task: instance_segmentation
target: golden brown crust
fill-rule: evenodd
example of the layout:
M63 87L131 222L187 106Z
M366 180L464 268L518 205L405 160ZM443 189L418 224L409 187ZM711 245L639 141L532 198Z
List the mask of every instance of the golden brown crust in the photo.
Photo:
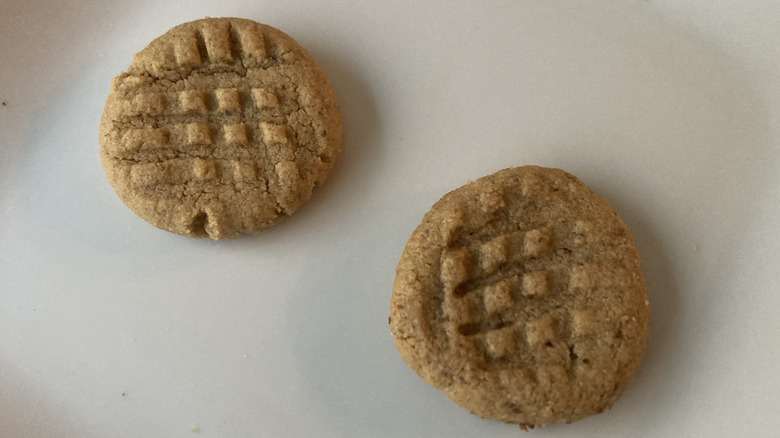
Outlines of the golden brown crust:
M529 426L574 421L609 409L633 378L642 356L648 332L649 310L639 256L627 227L608 204L575 177L561 170L527 166L502 170L449 193L433 206L410 238L398 265L391 306L390 324L399 352L411 367L427 382L441 389L459 405L482 417Z
M293 212L310 197L312 190L325 180L341 148L341 121L337 101L325 74L313 58L291 38L277 29L248 20L235 18L209 18L179 25L153 41L135 57L129 70L113 80L100 127L100 153L106 175L120 198L137 214L159 228L193 237L229 238L261 232Z

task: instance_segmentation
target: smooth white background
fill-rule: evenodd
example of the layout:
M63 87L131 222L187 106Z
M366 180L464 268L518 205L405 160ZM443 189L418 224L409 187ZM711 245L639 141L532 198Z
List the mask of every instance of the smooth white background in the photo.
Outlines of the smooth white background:
M642 256L653 312L646 356L635 380L611 411L570 425L551 426L528 433L527 437L651 437L776 436L780 427L778 264L780 257L780 3L774 0L471 1L273 1L0 1L0 116L0 437L347 437L526 436L514 426L478 419L417 378L396 353L387 323L394 268L408 236L438 197L472 179L512 165L533 164L560 167L574 173L611 202L632 229ZM154 229L123 206L105 179L98 158L97 129L111 78L128 67L134 53L175 24L206 16L239 16L274 25L292 35L320 61L340 98L345 127L344 149L327 183L292 217L262 235L231 241L192 240Z

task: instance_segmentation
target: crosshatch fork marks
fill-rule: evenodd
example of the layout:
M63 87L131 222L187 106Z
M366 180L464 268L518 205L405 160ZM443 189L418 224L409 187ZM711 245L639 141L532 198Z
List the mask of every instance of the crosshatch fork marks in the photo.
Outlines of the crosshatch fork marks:
M126 130L118 130L121 140L110 144L109 151L119 158L134 160L139 152L164 151L187 152L194 146L222 144L248 148L255 142L264 148L274 143L288 143L287 131L283 125L260 120L278 120L278 117L264 115L277 111L280 102L271 88L252 88L244 91L234 88L219 88L212 90L189 90L173 93L151 93L139 94L126 102L118 115L123 123L132 126L140 124L156 128L130 128ZM251 111L245 112L245 106L252 106ZM256 114L252 118L246 114ZM163 157L177 154L164 154Z
M571 289L589 289L596 286L586 274L599 270L596 266L573 266L565 271L530 270L522 268L531 260L537 261L555 255L555 237L551 228L513 232L492 238L486 242L478 242L467 247L446 249L442 255L440 273L444 296L442 310L446 324L455 324L455 330L446 330L455 345L471 344L471 349L478 351L488 368L501 369L520 363L537 379L534 362L541 357L544 364L560 366L574 374L571 351L576 338L604 334L609 328L598 322L597 311L590 309L558 310L558 297L551 295L553 290L566 293ZM541 356L535 351L549 351ZM504 269L504 265L511 265L511 269ZM532 313L539 316L529 318ZM556 288L550 286L554 281Z

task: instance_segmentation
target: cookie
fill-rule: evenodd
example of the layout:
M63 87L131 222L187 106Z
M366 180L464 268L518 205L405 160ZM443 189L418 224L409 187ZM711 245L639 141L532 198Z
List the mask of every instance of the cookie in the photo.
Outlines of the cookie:
M431 208L410 238L397 267L391 303L390 324L395 343L404 360L428 383L438 388L459 405L484 418L520 424L523 428L578 420L610 408L633 378L642 357L648 333L649 307L638 253L627 227L607 203L575 177L559 169L526 166L501 170L447 194Z
M138 215L156 227L190 237L232 238L261 232L291 214L310 198L313 189L324 182L341 148L342 130L340 114L335 95L322 69L308 53L290 37L277 29L250 20L234 18L206 18L177 26L153 41L135 56L129 69L114 79L100 124L100 154L105 173L118 196Z

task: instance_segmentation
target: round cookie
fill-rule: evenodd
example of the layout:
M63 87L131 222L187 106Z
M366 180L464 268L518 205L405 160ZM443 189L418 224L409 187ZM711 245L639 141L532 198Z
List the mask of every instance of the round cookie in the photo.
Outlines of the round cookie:
M114 79L100 125L100 155L106 175L117 194L135 213L157 227L191 237L231 238L261 232L293 212L309 198L314 188L324 182L341 148L341 119L335 95L323 71L313 58L289 36L274 28L250 20L234 18L208 18L178 25L153 41L135 56L129 69Z
M454 402L482 417L518 424L523 428L577 420L609 409L634 377L642 356L648 334L649 308L639 256L627 227L609 205L574 176L558 169L529 166L501 170L447 194L431 208L409 239L396 270L391 307L390 323L396 346L406 362L428 383L444 391Z

